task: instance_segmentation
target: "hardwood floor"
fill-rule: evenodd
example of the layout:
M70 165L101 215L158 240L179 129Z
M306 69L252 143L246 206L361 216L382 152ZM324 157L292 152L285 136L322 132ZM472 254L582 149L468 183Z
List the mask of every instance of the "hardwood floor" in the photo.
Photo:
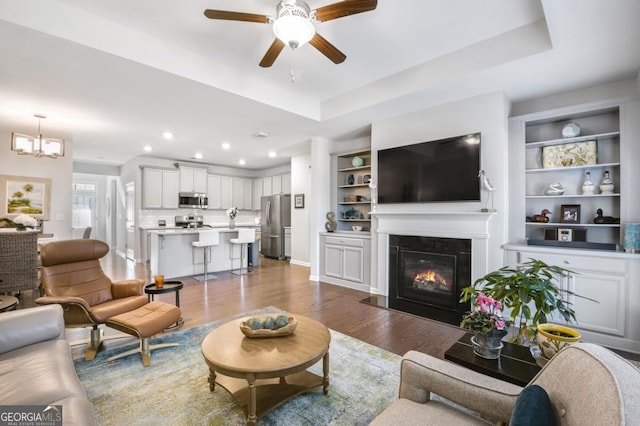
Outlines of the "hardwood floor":
M247 275L239 276L224 272L215 274L218 278L204 284L191 278L180 278L184 285L180 295L182 315L185 322L182 330L244 312L268 306L274 306L292 313L297 313L317 319L332 329L401 355L413 349L442 358L449 347L464 334L459 328L416 316L373 306L360 302L371 295L367 293L325 283L319 283L308 280L309 268L260 257L260 266L252 269ZM111 253L101 260L105 273L113 279L141 278L150 283L150 273L147 265L135 264ZM75 340L88 334L88 329L72 329L67 332L69 340ZM156 295L156 299L174 304L175 298L173 293ZM22 307L33 305L30 295L24 294ZM107 347L117 346L117 340L108 341Z

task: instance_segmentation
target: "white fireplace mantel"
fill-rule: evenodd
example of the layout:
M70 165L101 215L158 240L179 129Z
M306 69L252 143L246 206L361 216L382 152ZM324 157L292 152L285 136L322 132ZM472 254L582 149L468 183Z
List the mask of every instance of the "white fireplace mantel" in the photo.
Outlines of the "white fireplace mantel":
M486 274L488 267L488 256L489 222L495 212L461 211L440 211L436 212L371 212L377 223L377 275L378 279L377 288L377 294L388 295L389 271L389 235L403 235L448 238L470 239L472 254L472 282Z

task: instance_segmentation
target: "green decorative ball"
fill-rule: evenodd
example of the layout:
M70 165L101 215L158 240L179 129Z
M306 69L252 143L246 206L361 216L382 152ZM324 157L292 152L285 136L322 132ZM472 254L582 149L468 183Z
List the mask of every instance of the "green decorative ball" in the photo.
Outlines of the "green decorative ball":
M262 328L265 329L269 329L271 330L275 328L275 322L273 318L274 317L265 317L262 323Z
M252 330L257 330L262 328L262 322L260 319L256 318L252 318L249 322L249 325Z
M288 325L288 320L287 316L283 315L278 315L275 320L275 327L278 329Z

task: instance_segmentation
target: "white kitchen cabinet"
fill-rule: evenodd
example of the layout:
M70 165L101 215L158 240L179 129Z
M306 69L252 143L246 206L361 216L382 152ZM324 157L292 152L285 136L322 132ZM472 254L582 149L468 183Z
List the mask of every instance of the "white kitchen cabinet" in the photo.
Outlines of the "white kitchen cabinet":
M205 168L197 168L185 166L181 166L179 169L180 177L180 192L194 192L207 193L207 173Z
M284 229L284 256L287 258L291 258L291 228L288 227Z
M263 194L262 191L262 178L255 178L257 179L253 179L253 191L252 195L253 199L253 203L252 206L253 210L260 210L261 208L261 198Z
M282 192L286 194L290 194L291 192L291 174L285 174L283 175L282 176Z
M211 174L207 176L207 187L208 205L208 209L222 209L221 190L221 176L217 175L211 175Z
M142 185L143 189L142 198L142 209L160 209L165 208L174 209L178 208L179 199L178 195L179 191L179 175L177 170L142 167Z
M221 183L220 187L221 201L221 208L226 209L230 208L234 206L233 187L233 178L229 176L220 176Z
M370 279L370 269L371 245L369 236L352 236L347 234L331 233L320 233L320 277L321 281L356 289L364 291L369 291Z
M272 177L270 176L268 177L263 177L262 180L262 195L265 196L273 195L272 181Z
M272 176L272 194L280 194L283 192L282 189L282 179L281 175L274 175L276 176Z
M251 210L253 207L253 196L252 198L253 183L251 178L242 178L243 192L242 208L245 210Z

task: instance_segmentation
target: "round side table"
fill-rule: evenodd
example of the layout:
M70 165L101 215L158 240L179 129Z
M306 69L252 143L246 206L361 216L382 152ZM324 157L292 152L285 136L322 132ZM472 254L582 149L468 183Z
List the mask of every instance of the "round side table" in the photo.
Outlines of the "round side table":
M180 307L179 291L184 287L181 281L165 281L162 288L157 288L155 283L150 284L145 286L144 290L148 297L149 302L153 301L156 294L163 294L173 292L175 293L175 306ZM167 328L166 330L172 330L176 329L180 327L184 324L184 320L180 317L177 322L173 325Z
M12 296L6 295L0 295L0 312L4 312L14 310L17 308L18 300L17 298Z

